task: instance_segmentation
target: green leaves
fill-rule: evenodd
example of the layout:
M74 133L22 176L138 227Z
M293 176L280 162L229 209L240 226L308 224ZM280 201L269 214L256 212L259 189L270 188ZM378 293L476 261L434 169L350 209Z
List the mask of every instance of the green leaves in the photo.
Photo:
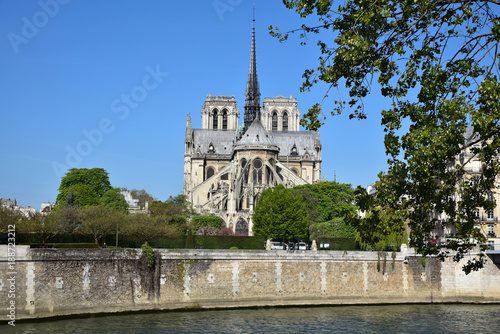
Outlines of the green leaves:
M304 203L301 196L294 196L291 190L286 188L282 185L278 185L273 189L269 188L264 191L259 198L252 218L254 235L278 240L284 238L288 240L294 240L298 238L303 240L307 239L308 233L308 226L307 222L308 214Z
M362 220L353 215L351 220L356 225L361 241L375 248L393 233L398 236L407 224L411 231L410 242L422 254L437 254L443 257L446 253L430 243L443 229L451 229L462 242L453 249L456 251L455 260L461 260L472 247L471 239L480 243L486 241L474 226L478 224L473 214L476 209L493 209L496 204L493 195L500 170L500 83L495 75L499 69L500 18L493 14L500 4L491 1L401 1L401 0L354 0L341 3L334 9L332 1L296 0L283 2L303 17L315 14L321 23L312 29L303 26L300 30L307 38L307 33L321 31L316 68L305 70L302 90L308 90L321 81L329 86L320 102L314 104L302 118L301 125L314 131L323 125L326 118L322 102L327 99L330 88L347 89L341 93L340 104L335 101L329 112L333 117L348 110L351 118L361 119L366 117L363 101L371 93L388 98L389 110L381 110L389 167L387 174L381 175L374 198L357 191L357 202L366 215ZM482 267L483 255L473 259L463 267L466 272ZM349 96L347 106L342 101L342 93ZM373 78L379 83L372 87Z
M85 168L74 168L69 170L67 174L61 179L61 183L59 189L59 193L56 199L56 207L59 208L63 206L68 195L72 192L76 195L75 202L81 206L87 206L98 205L100 199L107 191L112 189L108 176L108 174L104 169L100 168L87 169Z

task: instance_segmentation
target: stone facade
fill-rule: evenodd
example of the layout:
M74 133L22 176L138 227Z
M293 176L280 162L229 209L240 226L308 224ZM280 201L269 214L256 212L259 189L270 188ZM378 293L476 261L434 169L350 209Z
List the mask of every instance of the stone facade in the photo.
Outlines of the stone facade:
M288 187L304 184L311 184L320 180L321 174L321 144L318 132L301 131L299 126L300 112L296 98L279 96L272 98L265 98L261 109L259 84L257 80L254 27L253 29L249 78L246 87L243 126L239 126L240 113L234 96L207 96L201 112L202 129L193 129L190 114L187 119L185 142L184 167L184 194L198 213L208 215L219 215L227 227L240 234L252 235L252 215L259 196L267 188L282 184Z
M376 252L310 251L260 251L156 250L158 255L154 271L150 270L139 249L31 249L18 245L14 275L9 267L6 246L0 246L0 305L7 305L14 299L16 319L90 313L134 311L156 309L213 308L292 305L330 305L351 304L468 302L481 303L500 302L500 268L489 260L482 270L466 275L461 270L463 263L457 264L449 260L442 262L434 258L427 258L424 268L420 257L408 252L388 253L386 257L379 257ZM9 290L14 290L15 298L11 298ZM11 277L15 278L14 284L8 281Z

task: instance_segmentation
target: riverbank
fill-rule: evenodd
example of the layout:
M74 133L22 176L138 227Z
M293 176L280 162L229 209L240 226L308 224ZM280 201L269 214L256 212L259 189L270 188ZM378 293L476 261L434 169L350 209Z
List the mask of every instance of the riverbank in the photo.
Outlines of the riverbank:
M0 304L6 313L2 320L8 319L12 309L15 320L83 314L159 310L283 306L424 303L500 303L500 269L489 260L482 270L466 275L461 271L461 265L448 260L443 263L434 258L427 258L424 267L420 257L404 247L401 252L381 254L375 252L311 251L176 250L155 249L157 255L154 266L150 268L140 249L33 249L17 245L15 261L10 261L7 248L3 244L0 248Z

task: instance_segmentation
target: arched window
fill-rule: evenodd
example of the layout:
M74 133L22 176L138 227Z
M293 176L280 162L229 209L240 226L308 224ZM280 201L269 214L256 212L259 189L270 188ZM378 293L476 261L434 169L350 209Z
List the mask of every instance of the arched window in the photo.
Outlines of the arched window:
M277 131L278 127L278 117L276 112L273 112L272 117L272 131Z
M284 132L287 132L288 130L288 114L285 112L283 115L283 124L282 128Z
M207 170L207 176L206 178L207 180L212 177L215 173L214 169L212 167L208 167Z
M248 224L243 218L240 218L237 223L236 225L236 229L235 233L238 234L242 235L247 236L249 231Z
M213 113L213 129L218 129L218 112L216 108Z
M222 128L225 130L227 130L227 110L223 110Z
M262 183L262 161L259 159L255 159L253 162L253 174L252 172L253 180L253 184L257 185L261 185Z
M291 170L295 175L299 175L297 169L293 168Z

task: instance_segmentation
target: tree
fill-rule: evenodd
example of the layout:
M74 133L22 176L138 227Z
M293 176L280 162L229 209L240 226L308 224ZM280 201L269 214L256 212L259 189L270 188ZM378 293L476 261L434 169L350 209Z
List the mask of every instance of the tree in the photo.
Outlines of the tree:
M32 233L36 235L39 239L42 244L44 244L51 238L61 233L66 231L65 221L60 218L59 214L55 213L52 213L48 215L42 213L36 212L34 213L30 213L29 217L24 217L19 225L18 231L25 233Z
M214 228L219 229L223 227L223 222L221 217L212 215L198 215L191 218L191 224L194 230L196 231L201 228L206 227L210 227Z
M310 33L322 33L317 44L320 54L318 68L305 70L302 91L306 91L320 82L327 83L328 89L322 100L311 107L300 122L309 129L318 129L326 118L322 106L330 91L344 85L348 90L349 99L347 106L340 91L330 115L341 114L347 107L351 108L350 118L366 119L363 101L370 93L376 93L388 100L390 106L381 112L389 164L387 174L380 174L378 197L383 204L380 208L401 214L411 231L411 245L423 255L436 254L444 258L446 254L432 245L433 231L440 217L445 217L449 223L456 226L459 238L464 242L456 246L454 259L459 262L471 248L470 238L482 243L486 240L474 225L474 211L478 206L490 211L496 204L491 197L500 168L498 158L500 151L500 83L498 79L498 46L500 39L500 18L492 8L499 9L500 1L442 1L426 0L418 1L396 0L391 1L357 0L346 2L334 7L333 0L283 0L284 4L302 17L316 15L320 22L316 27L304 25L296 30L283 33L270 26L271 34L285 41L291 32L300 31L303 38ZM482 168L478 179L470 179L465 168L469 158L460 159L460 152L472 152L472 157L481 161ZM486 257L482 251L478 257L472 257L463 268L466 273L482 267ZM374 222L372 226L365 226L371 230L385 225ZM469 135L467 127L472 127L474 135Z
M178 226L188 227L187 225L189 218L195 213L191 206L190 202L188 202L186 196L181 194L174 197L170 196L165 202L159 201L154 201L150 204L149 209L152 214L156 216L160 215L165 217L169 224L174 224Z
M59 193L56 199L56 208L58 209L64 205L67 199L72 201L72 203L82 206L87 206L98 205L101 197L108 191L112 189L108 176L108 174L104 169L100 168L86 169L87 168L74 169L69 169L68 173L61 179L61 183L59 189Z
M22 214L18 211L6 206L0 204L0 232L5 232L9 229L9 225L14 225L19 222L22 216Z
M61 228L61 233L70 233L79 232L81 228L81 218L79 214L80 209L78 206L66 205L58 210L52 211L49 216L53 219L58 222L58 224Z
M128 208L128 204L125 199L123 195L120 193L120 189L118 188L113 188L104 193L102 197L100 198L99 203L99 204L113 209L114 210L124 213L128 213L127 208Z
M138 203L139 207L144 207L146 202L147 202L151 203L157 199L155 198L145 190L143 189L139 190L137 189L133 189L129 191L132 197L132 198L137 199L140 201Z
M151 241L156 239L173 237L178 236L179 232L176 226L169 225L165 217L161 216L151 216L147 214L137 213L139 214L134 214L128 215L122 229L124 234L137 237L144 241Z
M124 218L123 214L108 207L102 206L88 206L80 209L79 214L82 224L81 231L86 234L89 234L93 236L96 244L97 244L104 235L115 232L117 226Z
M268 188L260 196L255 208L255 211L252 217L253 223L253 231L255 236L263 236L274 239L283 239L294 240L298 238L305 240L308 236L308 214L304 203L300 195L294 196L291 190L286 188L282 185L278 185L274 189Z
M350 226L343 220L347 213L356 213L356 206L353 204L355 200L354 191L351 185L327 181L323 181L310 185L304 185L293 187L292 192L296 195L301 195L308 211L310 239L315 239L319 237L329 237L333 236L337 237L348 238L355 236L354 227Z

